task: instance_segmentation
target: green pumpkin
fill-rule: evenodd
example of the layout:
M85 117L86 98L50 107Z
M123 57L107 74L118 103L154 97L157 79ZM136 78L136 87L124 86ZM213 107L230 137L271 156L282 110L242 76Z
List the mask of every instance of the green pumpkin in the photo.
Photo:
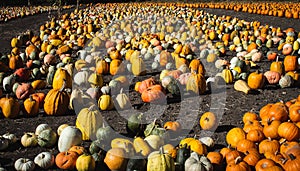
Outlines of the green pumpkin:
M95 140L94 142L93 140L89 147L89 152L92 154L100 152L101 148L100 147L100 143L102 143L98 140Z
M38 144L42 147L53 147L56 143L57 139L57 135L56 132L51 129L47 129L43 131L38 135Z
M160 151L155 151L149 154L148 158L147 167L147 171L175 171L175 166L174 159L168 154L164 154L163 150L162 149L164 148L160 148Z
M114 137L113 138L114 132L111 127L107 126L106 127L104 126L100 128L99 128L96 133L96 137L98 141L99 140L101 142L107 142L105 143L101 143L103 144L109 143L107 144L110 144L110 142Z
M179 85L178 80L177 82L174 78L166 87L167 90L173 95L179 96L180 94L180 89L178 85Z
M177 164L178 164L181 169L179 170L184 170L183 167L184 169L184 164L185 162L190 156L191 151L189 146L186 145L188 144L183 144L185 145L177 150L176 161L175 159L176 163Z
M92 154L92 156L96 162L103 163L104 161L104 159L106 155L106 151L105 150L101 150L97 153Z
M146 159L141 156L137 156L139 155L135 156L129 159L127 165L126 171L144 171L146 170L146 166L147 162Z
M141 134L141 131L143 131L142 127L143 127L144 115L143 113L137 113L132 115L128 118L127 122L126 127L128 133L133 135L137 135Z

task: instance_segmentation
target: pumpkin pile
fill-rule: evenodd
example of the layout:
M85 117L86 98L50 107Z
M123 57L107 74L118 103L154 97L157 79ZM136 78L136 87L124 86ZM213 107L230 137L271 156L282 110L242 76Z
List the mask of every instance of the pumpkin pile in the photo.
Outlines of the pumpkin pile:
M244 127L242 128L237 127L232 129L227 133L226 138L229 147L223 148L220 152L226 160L227 166L228 169L234 167L246 170L246 168L255 167L256 170L263 169L269 169L274 170L278 169L283 170L299 170L297 158L299 153L299 130L300 132L299 123L299 110L296 109L299 105L299 97L286 102L279 102L272 104L268 104L262 107L259 112L259 115L252 112L248 112L244 114L243 119Z

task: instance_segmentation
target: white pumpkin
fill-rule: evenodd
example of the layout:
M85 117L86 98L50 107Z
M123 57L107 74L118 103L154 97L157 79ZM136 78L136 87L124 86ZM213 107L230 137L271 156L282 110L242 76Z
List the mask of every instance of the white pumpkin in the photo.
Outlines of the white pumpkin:
M158 135L151 135L147 136L144 140L149 144L149 146L156 150L158 150L164 143L164 142L163 138Z
M5 133L4 135L3 133L3 138L5 138L9 140L10 142L10 144L16 143L17 142L17 138L15 134L9 133Z
M40 167L44 169L47 169L53 166L55 162L55 158L54 155L53 155L49 152L42 152L38 154L34 159L34 163Z
M62 131L60 136L58 140L58 149L60 152L64 152L69 150L72 146L79 145L82 143L82 134L80 130L74 126L68 126Z
M80 86L88 87L89 85L88 78L89 80L89 73L87 69L83 69L82 67L82 71L79 72L75 74L73 79L74 83Z
M185 171L213 171L213 166L209 160L203 155L199 156L196 152L192 152L190 156L185 162Z
M31 171L35 169L35 163L31 160L27 158L20 158L16 160L14 164L15 169L18 171Z
M36 135L38 136L40 132L41 132L47 129L51 129L51 127L47 124L41 124L37 126L35 132Z

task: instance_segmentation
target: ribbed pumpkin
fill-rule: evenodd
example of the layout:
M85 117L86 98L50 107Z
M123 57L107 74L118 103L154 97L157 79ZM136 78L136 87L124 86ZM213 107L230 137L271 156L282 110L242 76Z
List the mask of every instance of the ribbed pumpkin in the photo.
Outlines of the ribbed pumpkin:
M164 100L165 100L166 97L163 91L163 89L161 85L157 84L158 85L154 85L149 87L145 90L142 93L141 97L144 103L145 102L147 103L152 102L160 102Z
M278 135L283 138L284 138L289 141L295 141L299 139L300 135L300 131L298 127L293 123L287 122L283 122L285 123L281 123L278 128Z
M44 110L47 115L63 115L68 109L69 102L70 98L70 96L65 90L65 84L63 84L63 86L59 89L51 89L47 94L44 101L45 101L44 106Z
M196 72L196 73L205 75L206 70L205 69L202 63L199 59L194 59L190 62L189 67L191 71L192 72Z
M115 60L112 60L110 64L110 68L109 70L111 75L116 75L118 73L122 73L124 70L124 66L120 66L122 62L122 61L118 59L113 59Z
M297 56L293 56L289 55L290 56L286 56L284 59L284 68L286 72L293 71L297 70L298 67Z
M205 77L201 74L192 73L190 77L188 79L186 86L186 90L192 92L196 94L204 94L206 90L206 84Z
M243 129L237 127L232 129L227 133L226 138L227 144L234 148L237 147L238 144L240 140L242 140L246 138L246 135L244 131L243 130Z
M58 68L55 73L53 78L53 82L52 85L53 89L59 89L57 90L61 89L64 83L65 80L65 88L72 88L72 78L66 69L60 68Z
M100 59L96 61L96 73L99 74L107 74L109 71L109 63L107 63L104 59Z
M175 171L175 167L174 160L169 154L164 154L163 149L164 148L160 148L160 151L155 151L149 154L148 158L147 167L147 171Z
M88 108L83 108L79 113L76 120L76 127L78 127L82 133L82 136L83 140L95 140L96 138L96 133L98 129L98 128L102 127L103 123L103 119L101 114L96 105L92 105Z

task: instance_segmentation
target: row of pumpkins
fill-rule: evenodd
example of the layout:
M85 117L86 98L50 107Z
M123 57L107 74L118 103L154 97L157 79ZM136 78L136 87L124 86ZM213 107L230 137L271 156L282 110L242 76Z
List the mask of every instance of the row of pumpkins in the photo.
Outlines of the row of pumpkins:
M10 20L18 18L22 18L28 16L34 15L42 13L47 12L58 9L58 6L31 6L29 7L25 6L19 7L21 6L18 6L14 7L1 7L0 16L0 22L5 21L5 22ZM64 6L61 8L66 9L68 9L72 7L70 6Z
M242 2L237 1L233 2L214 2L206 3L202 2L187 3L174 3L169 5L173 5L181 7L203 8L222 9L230 10L234 10L238 12L247 12L251 14L267 15L271 16L282 17L298 19L299 17L299 6L300 4L296 2L292 3L288 2L263 2L265 3L259 2Z

